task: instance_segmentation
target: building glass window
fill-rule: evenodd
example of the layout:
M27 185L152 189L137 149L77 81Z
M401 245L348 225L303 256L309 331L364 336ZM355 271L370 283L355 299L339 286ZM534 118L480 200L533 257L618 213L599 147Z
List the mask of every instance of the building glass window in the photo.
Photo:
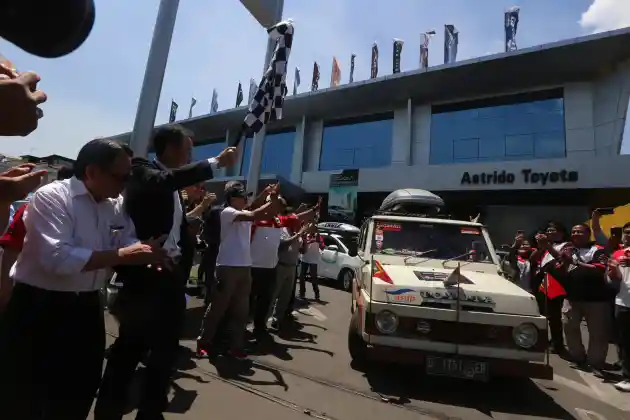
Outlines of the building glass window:
M365 121L348 124L324 126L319 169L323 171L332 170L371 168L389 166L391 162L391 155L393 131L393 115L373 121Z
M278 175L288 180L291 174L296 131L290 131L290 132L266 134L264 143L260 174L266 174ZM247 138L243 146L241 171L241 175L247 177L249 170L252 150L253 138Z
M225 141L219 141L206 144L195 146L192 153L192 159L194 162L218 156L225 148Z
M436 164L541 159L566 157L566 148L563 94L562 89L538 92L487 99L458 104L451 104L433 107L431 126L430 153L430 164Z

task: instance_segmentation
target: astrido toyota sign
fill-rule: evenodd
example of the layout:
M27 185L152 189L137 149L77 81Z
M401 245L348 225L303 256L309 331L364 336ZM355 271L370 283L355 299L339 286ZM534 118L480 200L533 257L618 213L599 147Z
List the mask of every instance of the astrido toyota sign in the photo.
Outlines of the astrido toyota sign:
M516 182L528 184L534 184L544 186L559 184L574 183L578 181L578 172L563 169L559 171L540 172L536 172L530 169L524 169L517 173L504 171L497 171L481 173L476 173L464 172L461 178L461 185L494 185L513 184Z

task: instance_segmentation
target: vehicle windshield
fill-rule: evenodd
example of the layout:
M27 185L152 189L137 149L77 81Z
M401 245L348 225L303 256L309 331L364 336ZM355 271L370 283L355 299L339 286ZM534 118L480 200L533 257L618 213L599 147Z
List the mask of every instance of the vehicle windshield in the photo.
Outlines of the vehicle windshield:
M451 259L463 261L487 263L493 263L487 244L480 228L472 226L467 226L448 224L401 221L385 222L376 220L372 242L372 248L375 254L385 254L407 256L417 256L423 258L444 260Z

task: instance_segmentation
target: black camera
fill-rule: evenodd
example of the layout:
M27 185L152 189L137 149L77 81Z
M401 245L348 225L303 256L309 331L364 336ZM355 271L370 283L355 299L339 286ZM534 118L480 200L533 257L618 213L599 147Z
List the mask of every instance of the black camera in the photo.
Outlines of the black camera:
M93 27L95 18L95 6L93 0L0 0L0 36L25 51L34 55L45 58L57 58L68 54L74 51L85 42Z

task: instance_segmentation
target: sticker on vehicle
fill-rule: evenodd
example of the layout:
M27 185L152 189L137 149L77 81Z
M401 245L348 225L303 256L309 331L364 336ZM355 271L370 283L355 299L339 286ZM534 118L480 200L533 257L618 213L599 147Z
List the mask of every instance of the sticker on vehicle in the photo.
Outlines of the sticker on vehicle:
M382 223L378 223L376 227L377 230L390 231L401 231L402 227L400 224L396 224L386 223L388 224Z
M460 232L463 234L467 234L478 235L480 234L480 231L478 229L472 228L461 228Z

